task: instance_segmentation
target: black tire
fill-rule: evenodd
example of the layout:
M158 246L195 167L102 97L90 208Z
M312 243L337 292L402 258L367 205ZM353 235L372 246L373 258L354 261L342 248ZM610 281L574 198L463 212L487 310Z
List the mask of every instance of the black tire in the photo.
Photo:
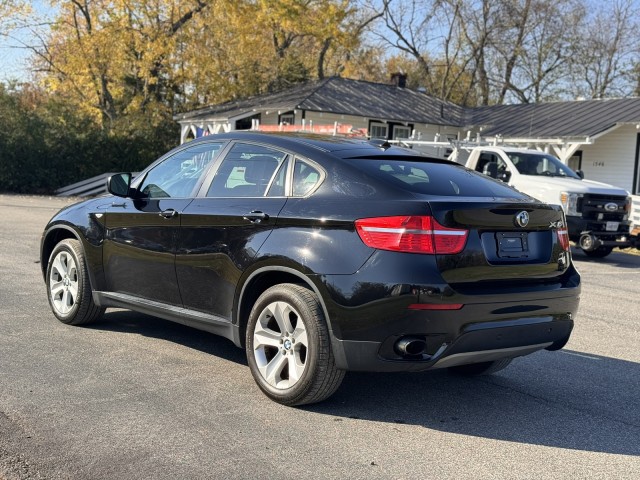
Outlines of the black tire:
M95 305L92 295L92 290L89 279L83 252L79 241L74 239L65 239L56 245L50 256L48 261L46 281L48 301L54 314L61 322L71 325L83 325L91 323L97 319L104 313L104 309Z
M614 247L609 247L601 246L591 251L583 250L583 251L588 257L595 258L603 258L607 256L612 252L613 248Z
M456 374L471 376L489 375L504 369L513 361L512 357L498 360L450 367L449 371Z
M308 289L296 284L280 284L267 289L258 299L252 309L248 322L246 334L246 351L248 363L254 379L261 390L271 399L283 405L294 406L319 402L331 396L339 387L346 373L336 368L331 346L329 331L317 296Z

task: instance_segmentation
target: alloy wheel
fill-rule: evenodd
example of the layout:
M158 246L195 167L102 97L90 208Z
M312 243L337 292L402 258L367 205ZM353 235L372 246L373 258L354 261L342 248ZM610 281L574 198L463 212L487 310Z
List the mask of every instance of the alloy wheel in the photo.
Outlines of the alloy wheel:
M78 273L76 263L72 255L66 251L60 251L55 257L51 266L49 288L53 306L60 314L65 315L69 313L75 305L78 294Z
M277 301L267 305L260 314L253 333L254 356L259 372L270 386L280 389L292 388L300 379L306 368L308 341L307 331L304 322L299 314L289 303L282 301Z

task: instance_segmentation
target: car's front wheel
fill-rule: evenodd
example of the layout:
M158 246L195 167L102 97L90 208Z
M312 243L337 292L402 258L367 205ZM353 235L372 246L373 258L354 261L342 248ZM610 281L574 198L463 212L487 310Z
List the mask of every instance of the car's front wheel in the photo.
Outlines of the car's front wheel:
M80 325L92 322L101 316L104 310L94 303L84 255L79 241L74 239L66 239L57 244L49 258L47 270L46 282L49 302L54 315L63 323L73 325Z
M280 284L267 289L257 300L251 312L247 326L246 343L246 350L249 367L256 382L262 391L270 398L279 403L290 406L308 404L322 401L334 393L342 382L345 372L336 368L332 351L328 329L320 304L316 295L308 289L296 284Z

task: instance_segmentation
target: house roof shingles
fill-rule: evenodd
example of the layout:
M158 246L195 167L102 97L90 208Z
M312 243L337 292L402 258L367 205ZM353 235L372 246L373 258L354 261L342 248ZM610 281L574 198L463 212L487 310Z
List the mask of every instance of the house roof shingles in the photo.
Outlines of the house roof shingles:
M186 120L209 119L223 116L227 118L253 111L274 110L287 111L297 109L358 116L391 121L445 125L459 125L463 120L464 108L450 102L446 102L421 92L391 85L334 77L306 83L282 92L263 95L225 103L175 116L175 120Z
M605 131L619 123L640 123L640 98L625 98L621 99L612 99L508 105L481 107L468 110L466 126L483 127L482 136L524 137L535 138L580 137L593 136Z
M295 109L358 116L381 120L472 128L482 127L482 136L524 137L533 138L583 137L596 135L620 123L640 123L640 98L631 98L487 106L474 108L467 108L435 98L423 92L391 85L334 77L295 86L287 90L228 102L175 116L174 120L196 120L226 119L262 111L289 111Z

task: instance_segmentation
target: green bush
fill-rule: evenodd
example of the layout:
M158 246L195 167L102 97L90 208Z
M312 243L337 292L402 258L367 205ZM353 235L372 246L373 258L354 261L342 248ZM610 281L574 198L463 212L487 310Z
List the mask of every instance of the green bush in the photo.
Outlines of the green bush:
M157 125L152 125L143 118L125 118L115 123L109 131L100 128L90 119L82 116L58 99L43 98L31 89L10 87L0 84L0 192L35 194L50 194L59 188L106 172L139 171L162 154L177 144L180 132L176 123L170 118L162 119Z

